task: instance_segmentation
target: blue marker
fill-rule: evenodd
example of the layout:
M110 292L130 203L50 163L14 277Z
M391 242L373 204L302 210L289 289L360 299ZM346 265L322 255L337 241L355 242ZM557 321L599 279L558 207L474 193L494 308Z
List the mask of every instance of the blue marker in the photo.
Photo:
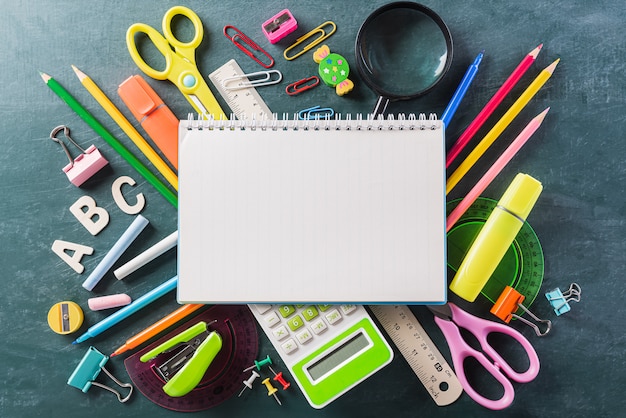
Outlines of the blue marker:
M102 320L89 328L85 333L75 340L72 344L77 344L85 341L100 334L149 304L177 287L178 281L178 276L174 276L174 277L137 299L130 304L120 309L108 317Z
M445 127L447 127L458 107L468 90L473 80L477 73L481 61L483 57L484 51L481 51L477 56L472 64L468 68L464 76L448 104L442 114L441 119Z

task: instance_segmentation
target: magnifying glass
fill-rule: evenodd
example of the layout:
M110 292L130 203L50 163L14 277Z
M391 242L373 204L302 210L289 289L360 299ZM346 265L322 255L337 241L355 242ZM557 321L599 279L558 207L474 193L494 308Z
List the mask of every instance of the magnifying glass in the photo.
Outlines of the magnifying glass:
M442 19L432 10L420 4L412 2L394 2L381 7L368 16L360 28L356 40L355 48L357 68L360 75L367 85L379 95L373 114L375 117L384 113L390 101L412 99L426 94L441 80L448 70L452 62L453 46L450 31Z

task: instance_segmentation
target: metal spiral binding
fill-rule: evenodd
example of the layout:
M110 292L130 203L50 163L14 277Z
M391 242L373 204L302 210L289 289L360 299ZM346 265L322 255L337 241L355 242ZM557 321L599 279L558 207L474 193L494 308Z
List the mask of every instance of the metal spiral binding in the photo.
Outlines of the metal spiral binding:
M386 117L382 115L375 116L369 113L364 118L363 114L358 113L354 117L350 114L346 114L344 119L339 112L332 117L328 116L309 120L299 120L296 112L291 120L288 113L283 113L281 119L276 112L269 119L266 115L258 121L255 114L250 120L244 117L236 120L232 113L229 119L216 119L211 115L198 114L197 120L190 112L187 119L187 129L228 130L274 130L369 130L414 130L437 129L442 126L435 113L429 113L428 118L424 112L417 115L411 112L408 116L402 113L395 116L391 114Z

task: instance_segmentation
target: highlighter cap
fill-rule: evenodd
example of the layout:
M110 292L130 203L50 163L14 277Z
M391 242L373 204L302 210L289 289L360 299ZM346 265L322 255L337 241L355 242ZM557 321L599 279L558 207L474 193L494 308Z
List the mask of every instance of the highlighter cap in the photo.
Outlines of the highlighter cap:
M497 204L503 207L523 220L527 218L542 191L542 184L537 180L531 176L523 173L518 173Z
M135 118L140 121L159 107L163 105L163 101L144 79L138 75L133 75L123 82L118 89L118 93Z

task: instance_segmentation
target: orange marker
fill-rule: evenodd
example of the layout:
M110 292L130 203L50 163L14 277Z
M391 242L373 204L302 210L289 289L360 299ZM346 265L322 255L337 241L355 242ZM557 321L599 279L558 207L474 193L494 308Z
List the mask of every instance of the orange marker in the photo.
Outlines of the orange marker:
M158 95L140 75L135 75L130 77L121 84L118 89L118 93L126 105L141 124L143 128L173 166L177 170L178 148L178 120L172 112Z
M203 304L188 304L183 306L129 339L121 346L112 353L109 357L113 357L135 348L142 344L177 322L188 316L193 312L204 306Z

